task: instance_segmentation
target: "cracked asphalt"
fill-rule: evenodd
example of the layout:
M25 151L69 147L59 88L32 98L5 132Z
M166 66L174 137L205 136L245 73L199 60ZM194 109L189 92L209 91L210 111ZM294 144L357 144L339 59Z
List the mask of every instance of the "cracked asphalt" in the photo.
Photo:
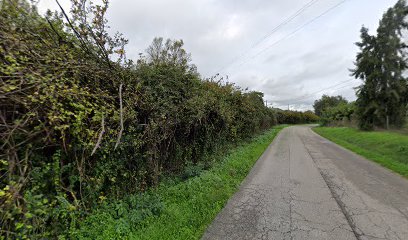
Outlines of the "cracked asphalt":
M307 126L294 126L283 129L257 162L246 179L242 183L238 192L231 198L206 231L201 239L341 239L408 239L408 181L384 168L353 153L317 135Z

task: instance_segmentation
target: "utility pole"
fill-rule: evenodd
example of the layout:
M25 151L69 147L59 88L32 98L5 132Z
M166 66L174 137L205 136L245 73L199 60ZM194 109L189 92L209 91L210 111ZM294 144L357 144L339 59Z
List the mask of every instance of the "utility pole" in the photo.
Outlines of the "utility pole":
M290 109L290 105L288 103L288 112Z

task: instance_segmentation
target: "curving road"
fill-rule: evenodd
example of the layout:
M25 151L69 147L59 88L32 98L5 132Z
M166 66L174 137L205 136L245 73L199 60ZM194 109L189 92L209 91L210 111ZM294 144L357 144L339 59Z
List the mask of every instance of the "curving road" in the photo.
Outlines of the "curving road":
M257 162L247 177L241 185L239 191L230 199L225 207L218 215L204 234L203 239L357 239L408 239L408 181L384 168L357 155L317 135L307 126L296 126L283 129Z

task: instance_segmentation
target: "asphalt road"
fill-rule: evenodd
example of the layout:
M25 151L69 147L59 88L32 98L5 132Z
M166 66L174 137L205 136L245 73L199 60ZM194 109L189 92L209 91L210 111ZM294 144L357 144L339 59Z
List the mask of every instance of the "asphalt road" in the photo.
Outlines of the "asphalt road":
M362 239L408 239L408 181L384 168L353 153L317 135L308 126L295 126L284 129L259 159L247 177L241 185L239 191L230 199L225 207L218 215L204 234L203 239Z

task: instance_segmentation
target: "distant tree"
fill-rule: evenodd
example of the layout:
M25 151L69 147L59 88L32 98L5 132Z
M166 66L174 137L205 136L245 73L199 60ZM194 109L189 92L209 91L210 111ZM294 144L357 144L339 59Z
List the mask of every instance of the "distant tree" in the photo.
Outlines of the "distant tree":
M403 72L408 68L405 50L407 46L401 39L403 30L407 28L408 24L405 19L408 14L408 8L405 0L400 0L383 15L377 30L377 35L373 36L368 33L368 29L364 27L361 30L361 42L355 44L361 49L356 58L356 68L352 71L352 75L362 80L363 84L358 88L356 105L360 128L365 129L371 129L375 126L383 126L387 128L391 125L398 126L402 126L405 120L407 101L407 79L403 76Z
M313 107L314 107L315 114L318 116L322 116L325 109L332 107L334 107L342 103L347 103L347 100L343 97L339 95L337 96L333 96L323 95L320 100L315 100Z
M147 62L155 64L167 64L188 67L191 61L191 54L187 53L185 49L183 48L184 44L183 40L175 40L167 39L166 41L161 37L157 38L156 36L151 44L146 50L147 56Z
M319 121L319 117L316 115L311 111L302 112L300 111L295 111L287 110L275 109L277 116L278 123L283 124L300 124L311 123L315 123Z

